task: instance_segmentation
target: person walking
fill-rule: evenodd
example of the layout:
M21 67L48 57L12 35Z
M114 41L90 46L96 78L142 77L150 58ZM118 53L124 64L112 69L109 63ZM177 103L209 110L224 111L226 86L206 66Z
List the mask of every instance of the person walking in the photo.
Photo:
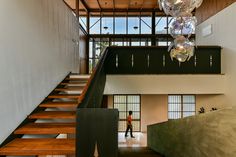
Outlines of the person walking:
M135 138L132 133L133 129L132 124L132 111L129 111L129 114L127 118L127 128L125 133L125 137L129 136L127 135L129 130L130 130L130 132L131 138Z

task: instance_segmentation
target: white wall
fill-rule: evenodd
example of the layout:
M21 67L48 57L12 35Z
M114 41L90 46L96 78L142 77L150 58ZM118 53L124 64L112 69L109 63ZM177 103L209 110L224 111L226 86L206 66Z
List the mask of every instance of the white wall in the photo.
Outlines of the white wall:
M204 22L198 26L196 32L196 36L197 44L200 45L217 45L222 46L222 69L224 74L225 72L226 82L226 92L225 94L228 99L227 99L231 105L236 106L236 99L235 95L236 91L236 86L235 82L236 78L236 41L235 37L236 33L236 2L218 13ZM212 25L212 34L207 36L203 36L202 34L202 30L209 25Z
M152 124L165 122L168 121L168 95L141 95L141 131L143 132L147 132L147 126Z
M105 88L105 94L162 94L225 94L225 75L108 75Z
M76 19L72 14L71 10L64 4L62 0L0 0L0 78L1 76L0 85L0 144L5 139L50 92L70 71L77 72L79 68L78 57L76 53L78 46L72 42L72 39L79 40L78 33L78 29Z

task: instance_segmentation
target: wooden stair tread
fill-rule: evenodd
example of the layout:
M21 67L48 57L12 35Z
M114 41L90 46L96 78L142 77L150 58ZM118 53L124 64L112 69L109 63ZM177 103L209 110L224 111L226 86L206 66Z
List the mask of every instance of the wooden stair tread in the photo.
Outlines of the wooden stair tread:
M64 80L71 81L88 81L89 78L75 78L71 77L73 78L69 77L71 78L67 78Z
M18 139L15 139L6 145L1 148L0 149L0 155L6 156L5 155L17 156L21 156L25 155L28 156L47 155L74 155L75 153L75 139L22 139L16 138Z
M70 85L83 86L83 87L86 86L86 82L63 82L59 84L62 85Z
M81 93L84 87L82 87L78 86L80 87L75 87L61 88L56 88L55 91L81 91Z
M13 133L17 134L74 134L75 132L75 123L31 123L27 124L18 129Z
M38 112L33 114L28 117L30 119L75 119L76 117L76 112L74 111L40 111L42 112Z
M80 95L81 94L51 94L53 95L49 95L48 98L54 98L52 99L61 98L65 98L78 99Z
M43 103L39 105L39 107L52 108L76 108L78 106L78 102L45 102L47 103Z
M89 74L80 74L76 73L72 73L68 76L71 78L90 78L91 75Z

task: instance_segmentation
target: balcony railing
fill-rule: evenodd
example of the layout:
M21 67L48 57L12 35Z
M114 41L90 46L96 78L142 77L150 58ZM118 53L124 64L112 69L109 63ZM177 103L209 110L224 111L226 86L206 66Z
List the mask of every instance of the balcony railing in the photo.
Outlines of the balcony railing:
M109 47L109 54L105 65L107 74L221 74L221 47L217 46L200 46L195 49L195 54L189 61L179 64L177 60L172 61L166 47Z

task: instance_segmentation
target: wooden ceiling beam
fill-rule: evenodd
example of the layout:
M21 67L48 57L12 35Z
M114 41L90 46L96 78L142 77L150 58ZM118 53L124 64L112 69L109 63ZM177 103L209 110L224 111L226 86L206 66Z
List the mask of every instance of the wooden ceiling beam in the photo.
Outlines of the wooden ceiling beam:
M144 1L145 0L142 0L141 11L143 9Z
M100 4L99 0L97 0L98 5L100 10L102 10L101 4Z
M127 11L129 10L130 6L131 0L128 0L128 4Z
M91 34L87 36L90 38L110 38L108 37L113 38L149 38L153 37L164 38L171 38L172 40L172 36L169 34L154 34L156 35L148 34ZM194 33L191 37L192 38L196 37L195 36Z
M152 11L159 12L164 12L162 11L158 8L154 8L156 9L141 9L143 10L139 9L127 9L129 10L125 9L103 9L102 12L128 12L126 11L131 12L138 12L142 11L143 12L154 12ZM99 9L90 9L90 12L101 12L101 10Z
M79 16L79 0L76 0L76 7L75 12L78 18Z
M83 5L84 6L86 11L89 12L90 12L90 9L86 2L84 0L80 0L80 1Z
M113 0L113 10L115 10L115 0Z

